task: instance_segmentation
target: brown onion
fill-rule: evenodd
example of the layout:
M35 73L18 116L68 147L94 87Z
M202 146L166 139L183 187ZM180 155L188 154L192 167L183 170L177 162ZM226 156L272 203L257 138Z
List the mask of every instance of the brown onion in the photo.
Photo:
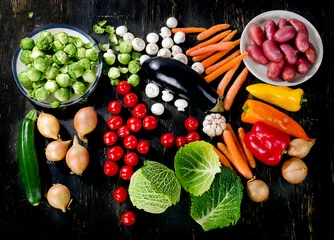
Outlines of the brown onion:
M80 139L84 142L88 142L88 139L84 136L89 133L90 133L96 128L98 119L95 109L92 107L85 107L83 108L82 108L75 114L74 119L74 126L77 132Z
M59 139L60 125L59 120L54 116L52 114L46 113L41 112L38 117L37 120L37 128L41 135L47 138L52 138L50 139L58 140Z
M90 159L89 153L87 149L83 146L79 144L78 140L76 135L75 135L73 140L73 144L68 150L65 157L67 166L71 169L71 174L75 174L81 176L83 172L87 167L89 163Z
M281 169L283 178L290 183L295 184L301 183L306 177L308 172L308 168L304 161L298 158L290 158L284 162Z
M48 203L53 207L62 210L62 212L66 212L67 209L69 209L69 206L72 200L71 201L71 196L70 191L65 185L58 183L56 184L54 184L48 191L46 196Z
M254 202L262 202L268 199L269 195L269 188L267 184L263 181L259 179L249 179L246 186L246 191L249 198Z
M53 141L48 144L45 150L45 152L47 160L52 161L59 161L65 158L67 151L72 141L73 140L62 141L64 140L59 139L54 141Z
M309 141L300 138L296 138L292 140L291 140L287 148L287 154L292 157L301 158L299 159L306 157L310 151L310 150L315 143L316 139L312 139Z

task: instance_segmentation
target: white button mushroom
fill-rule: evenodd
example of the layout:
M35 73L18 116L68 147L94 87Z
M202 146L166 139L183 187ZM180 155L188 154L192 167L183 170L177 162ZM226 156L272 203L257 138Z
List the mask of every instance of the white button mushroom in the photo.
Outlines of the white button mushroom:
M186 100L182 99L177 99L174 103L174 104L177 108L178 111L185 111L185 108L188 107L188 102Z
M174 97L173 94L172 94L167 90L163 90L162 93L162 99L164 102L168 102L172 101Z
M133 49L134 50L138 52L140 52L144 50L146 46L146 44L144 40L140 38L137 37L133 39L131 43L132 43Z
M145 95L146 93L147 97L152 98L154 98L158 96L159 95L159 91L160 91L158 86L156 84L152 83L148 83L145 88Z
M120 26L119 25L116 29L116 34L123 37L128 31L127 27L124 25Z
M179 53L182 53L183 51L181 47L177 45L173 45L172 48L172 56L174 56Z
M148 45L147 43L146 49L146 53L149 55L153 55L157 54L157 53L159 49L158 45L155 43L149 43Z
M204 65L200 62L196 62L192 64L191 68L197 72L197 73L202 74L204 71Z
M134 38L135 38L134 34L133 34L129 32L128 32L124 34L123 39L125 41L131 43Z
M151 107L151 112L156 115L158 116L162 115L164 111L164 107L163 104L159 103L154 103Z
M175 33L173 39L176 44L179 44L184 42L186 38L186 36L184 32L180 31L179 31Z
M161 42L161 46L164 48L171 49L174 44L173 39L169 37L164 38Z
M173 28L177 27L178 23L177 19L175 17L171 17L167 19L166 23L167 27L172 28Z
M141 65L142 65L144 61L150 58L151 57L145 54L144 54L142 55L141 55L139 60Z
M167 27L162 27L160 31L160 35L162 38L171 37L172 34L171 30Z
M164 57L171 57L171 55L172 55L170 50L166 48L163 48L159 50L157 54L157 56Z
M182 62L187 65L188 61L188 57L183 53L179 53L177 54L173 57L173 58L181 62Z
M146 39L149 44L150 43L157 43L159 40L159 35L156 33L152 33L154 32L150 33L146 36Z

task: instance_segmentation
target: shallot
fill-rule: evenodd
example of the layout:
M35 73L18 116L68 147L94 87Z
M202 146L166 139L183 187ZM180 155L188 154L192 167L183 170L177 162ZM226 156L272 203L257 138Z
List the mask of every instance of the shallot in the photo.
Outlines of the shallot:
M47 138L57 140L59 139L60 125L59 121L54 115L47 113L41 112L38 117L37 122L37 128L41 135Z
M246 191L249 198L254 202L262 202L268 199L269 195L269 188L267 184L262 180L258 179L251 179L247 182L246 187Z
M68 210L71 203L72 202L71 195L70 191L67 186L63 185L64 184L56 183L58 184L54 184L48 191L46 197L49 204L53 207L57 209L59 209L63 212L66 212L67 208Z
M289 158L291 159L287 159L283 164L281 169L282 173L282 175L287 182L294 184L298 184L302 182L306 177L308 172L308 168L304 161L298 158Z
M45 153L47 160L52 161L59 161L65 158L67 151L68 150L70 145L72 142L72 140L62 141L64 140L59 139L54 141L53 141L48 144L45 150Z
M89 153L87 149L79 143L76 135L75 134L73 141L73 145L71 146L67 152L65 157L67 166L71 169L71 174L75 174L81 176L83 172L87 167L89 163L90 159Z
M304 139L298 138L294 138L296 139L291 140L287 148L287 154L292 157L300 158L304 158L305 157L309 154L310 150L315 143L316 139L312 139L309 141Z
M74 119L74 125L75 129L77 132L80 140L87 143L89 141L88 140L85 136L85 135L90 133L96 128L98 120L97 114L94 108L89 106L90 107L86 107L82 108L75 114Z

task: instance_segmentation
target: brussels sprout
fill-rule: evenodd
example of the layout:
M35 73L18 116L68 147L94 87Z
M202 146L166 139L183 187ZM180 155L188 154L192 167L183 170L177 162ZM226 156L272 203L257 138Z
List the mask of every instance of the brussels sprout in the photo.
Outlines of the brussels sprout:
M34 98L37 100L42 101L49 97L50 93L42 86L40 87L36 89L35 88L34 94Z
M67 55L63 50L60 50L56 52L53 56L53 61L58 64L61 65L65 64L67 60L68 56Z
M128 68L130 73L134 74L138 72L140 70L141 66L139 61L135 60L131 60L128 64Z
M68 88L64 88L62 87L55 91L54 93L54 97L61 102L64 102L68 100L71 96L71 92Z
M129 72L129 69L127 67L123 67L119 66L119 69L122 74L125 74Z
M110 45L109 43L105 44L98 43L98 47L101 51L105 52L109 49Z
M54 37L54 41L58 40L61 44L65 46L65 45L69 43L69 37L67 33L63 32L59 32L55 34Z
M51 32L46 30L44 30L40 32L40 37L46 38L49 42L53 42L54 40L54 38Z
M38 81L32 82L32 85L33 89L36 89L41 87L45 85L45 81L44 80L40 80Z
M96 23L93 27L93 32L96 34L102 35L105 31L105 29L97 24Z
M103 57L105 61L108 65L113 65L115 63L116 57L112 50L110 49L108 49L106 53L103 54Z
M69 57L73 57L75 54L77 50L74 44L72 43L70 43L66 45L63 50Z
M127 80L127 81L131 86L136 87L140 82L140 78L138 74L132 74Z
M56 67L54 66L50 66L47 70L46 68L45 75L45 77L48 81L49 80L55 79L58 74L60 74L60 70Z
M45 53L40 50L36 45L32 50L31 55L30 53L30 58L34 60L35 58L40 57L45 57Z
M60 106L61 102L58 100L56 100L50 103L52 109L53 108L58 108Z
M121 41L119 45L119 50L121 54L127 54L131 52L132 50L132 44L129 42L125 41Z
M59 73L61 74L57 75L56 80L57 84L61 87L66 87L70 86L71 82L71 76L70 78L69 74L65 73Z
M103 26L107 23L107 20L102 20L98 22L97 21L97 25L102 27Z
M99 54L99 52L94 48L90 48L86 50L86 58L89 59L89 60L94 62L97 61Z
M113 33L110 33L108 37L108 38L111 42L112 43L115 45L119 44L118 43L118 40L116 35L113 31Z
M66 64L60 68L59 69L60 73L68 73L68 65Z
M57 40L53 42L52 45L53 51L56 52L60 50L63 50L65 46L66 45L64 45L58 40Z
M51 49L53 44L52 45L52 41L49 41L49 39L45 37L40 36L36 41L36 46L41 50L47 50Z
M95 44L94 42L88 42L84 44L84 48L88 49L92 48Z
M86 49L82 47L78 47L80 48L77 48L77 50L75 54L75 58L79 60L85 58L86 54Z
M120 77L120 72L118 68L116 67L111 67L108 72L108 77L111 79L116 79Z
M32 49L35 45L35 43L33 39L29 37L24 37L26 38L21 39L20 44L20 48L23 50L32 50Z
M113 86L117 86L120 80L118 79L110 79L110 84Z
M106 25L105 32L109 34L114 34L115 32L115 28L109 25L107 27Z
M33 18L34 12L29 12L28 14L28 18L31 19Z
M85 69L91 69L91 65L90 61L86 58L82 58L84 59L81 59L77 62L79 65Z
M131 58L134 60L138 60L139 62L141 55L142 57L142 54L138 52L134 51L132 51L131 54Z
M79 48L84 46L84 43L80 37L74 37L74 39L72 43L74 44L76 48Z
M44 88L51 93L54 93L57 89L58 91L59 86L56 81L57 80L46 80L48 81L44 84Z
M48 65L46 59L42 57L38 57L34 59L34 68L38 70L39 71L44 72L48 67Z
M19 82L20 82L22 86L26 87L30 86L32 82L31 81L28 77L26 71L22 71L18 76Z
M83 80L86 82L91 83L95 81L96 77L96 75L94 71L90 69L87 69L82 76Z
M30 57L32 52L29 50L23 50L20 55L20 61L24 64L26 65L32 62L33 59Z
M77 94L81 95L85 93L87 89L87 88L84 83L83 83L79 81L75 81L72 86L74 93Z
M131 59L131 55L127 53L122 53L124 54L118 54L117 56L118 62L124 65L127 65Z
M68 66L68 73L72 78L76 79L82 76L84 72L84 68L77 62L76 62L72 63L72 64Z
M46 62L48 67L52 65L53 63L52 55L48 54L46 54L45 57Z
M26 70L28 78L33 82L41 80L42 76L42 73L38 70L33 67L30 67Z

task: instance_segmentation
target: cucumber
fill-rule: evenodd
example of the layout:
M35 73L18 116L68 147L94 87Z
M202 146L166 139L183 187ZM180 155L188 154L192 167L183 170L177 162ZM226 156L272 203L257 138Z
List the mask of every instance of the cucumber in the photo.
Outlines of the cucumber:
M38 157L35 146L35 132L37 117L37 110L31 109L21 122L19 130L18 139L18 145L17 149L18 153L18 160L19 178L22 182L24 191L28 201L31 205L36 206L40 204L42 196Z

